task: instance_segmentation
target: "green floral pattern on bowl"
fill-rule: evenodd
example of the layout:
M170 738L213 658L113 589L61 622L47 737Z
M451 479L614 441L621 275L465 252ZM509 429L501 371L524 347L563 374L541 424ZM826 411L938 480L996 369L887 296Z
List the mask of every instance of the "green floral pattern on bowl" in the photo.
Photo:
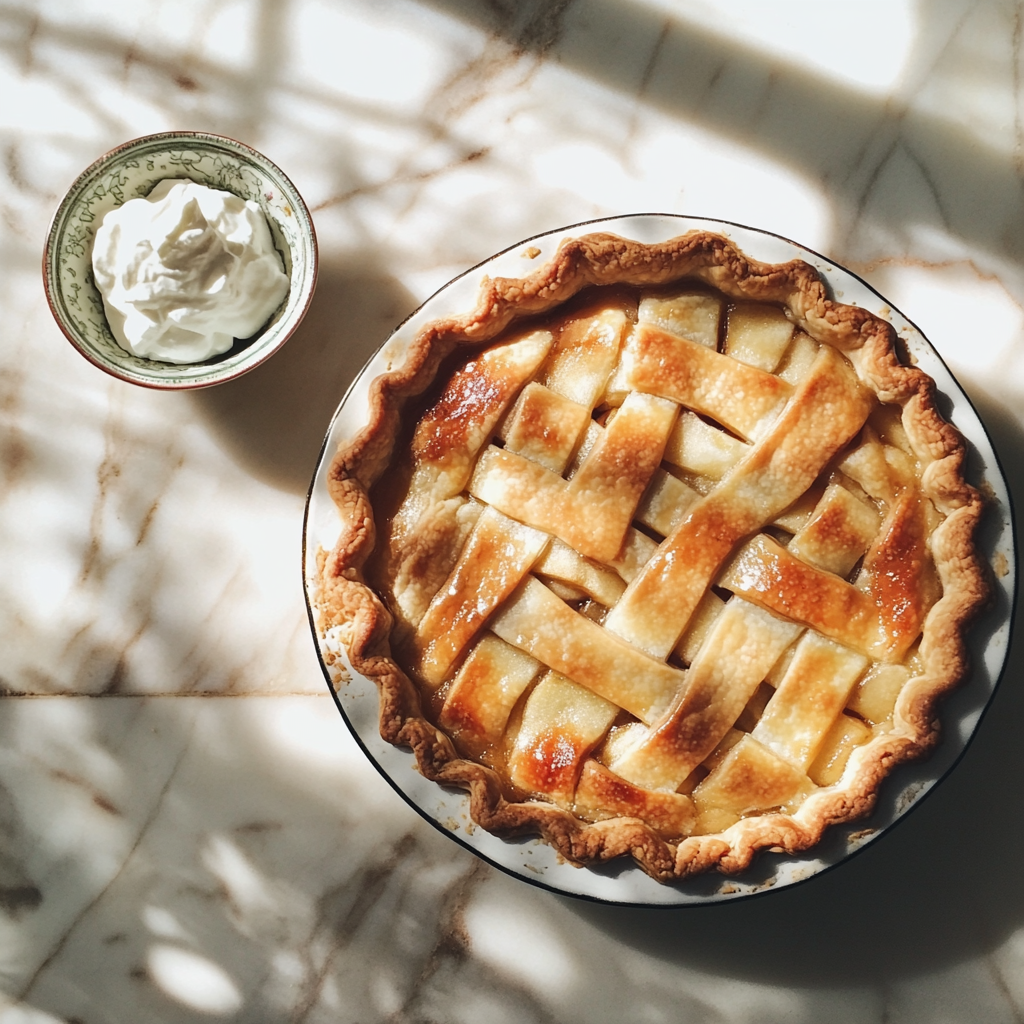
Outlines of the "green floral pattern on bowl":
M265 361L284 343L301 320L312 297L317 275L317 248L314 228L305 204L288 178L270 160L243 144L224 137L202 133L182 132L147 136L122 145L89 167L74 183L55 214L45 248L43 266L44 284L53 315L65 334L91 362L125 381L156 388L173 389L204 387L237 377ZM122 349L113 338L93 276L91 256L95 233L105 214L128 200L147 195L159 181L169 178L185 178L255 201L266 216L291 283L288 295L264 327L251 338L236 342L230 351L200 364L178 365L138 357Z

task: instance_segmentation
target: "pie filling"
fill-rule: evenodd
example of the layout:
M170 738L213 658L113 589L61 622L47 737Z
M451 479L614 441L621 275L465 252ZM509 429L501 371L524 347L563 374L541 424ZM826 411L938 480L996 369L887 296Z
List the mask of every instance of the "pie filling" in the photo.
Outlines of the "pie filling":
M821 837L817 819L842 820L866 811L887 765L925 750L934 736L927 702L963 670L962 643L956 630L937 671L934 639L922 636L930 614L954 585L949 554L932 544L948 517L973 499L973 519L958 554L975 566L971 608L958 598L958 627L984 597L970 535L981 504L957 474L957 494L928 483L930 468L964 449L928 447L913 393L880 387L862 348L831 344L795 303L748 298L727 276L721 291L701 279L585 286L545 313L519 316L483 344L456 347L419 400L415 422L395 431L389 466L369 489L377 538L360 575L391 612L384 661L415 686L420 706L406 717L425 727L392 738L412 745L432 776L478 788L473 805L485 827L539 830L578 862L631 852L656 878L744 866L759 845L803 848ZM325 594L345 567L336 553L324 559ZM357 478L341 453L333 479ZM844 792L843 814L836 815L835 792Z

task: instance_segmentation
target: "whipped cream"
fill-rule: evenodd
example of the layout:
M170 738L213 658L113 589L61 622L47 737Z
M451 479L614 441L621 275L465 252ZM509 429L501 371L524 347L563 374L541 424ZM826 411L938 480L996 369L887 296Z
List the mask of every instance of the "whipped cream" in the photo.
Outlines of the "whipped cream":
M96 234L92 256L94 276L101 293L110 330L121 347L141 357L181 364L200 362L230 349L235 338L249 338L269 319L288 293L290 283L274 245L266 218L256 203L185 179L167 179L158 183L146 197L131 200L105 214Z

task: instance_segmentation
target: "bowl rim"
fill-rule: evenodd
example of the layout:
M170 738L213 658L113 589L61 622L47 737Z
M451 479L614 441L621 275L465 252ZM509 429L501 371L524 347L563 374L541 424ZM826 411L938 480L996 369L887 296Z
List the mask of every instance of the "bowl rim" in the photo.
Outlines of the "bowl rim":
M42 253L41 265L44 293L53 319L66 338L87 361L114 378L142 387L163 391L197 390L234 380L266 362L287 342L303 320L311 305L319 274L319 251L315 225L303 197L290 178L273 160L246 143L227 135L195 130L170 130L136 137L120 144L102 154L77 175L62 197L49 222ZM300 305L293 314L294 320L275 343L250 362L244 362L223 375L199 380L145 377L101 360L84 345L76 332L59 310L54 294L57 276L55 262L60 234L58 230L85 184L121 155L143 145L176 140L198 140L236 154L238 149L255 164L268 166L288 188L295 212L310 245L309 272Z

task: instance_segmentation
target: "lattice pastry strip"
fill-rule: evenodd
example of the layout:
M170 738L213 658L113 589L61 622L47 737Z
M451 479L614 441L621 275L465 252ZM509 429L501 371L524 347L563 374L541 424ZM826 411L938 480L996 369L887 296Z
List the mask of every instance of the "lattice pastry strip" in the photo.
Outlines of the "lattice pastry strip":
M854 685L868 665L868 659L813 632L807 632L801 637L792 660L751 735L779 757L805 772L815 760L826 735L845 706Z
M448 677L450 669L489 617L516 588L550 542L548 535L509 519L492 508L485 508L479 517L447 581L434 597L416 630L414 668L427 684L437 687Z
M552 538L548 548L534 566L534 573L567 584L605 607L611 607L619 600L625 588L625 584L621 576L610 570L582 557L573 549L556 538Z
M719 577L720 585L773 612L808 626L841 643L871 656L881 656L897 653L887 651L880 625L877 605L869 594L830 572L818 569L792 554L767 535L759 534L741 547Z
M603 738L619 713L617 705L598 696L590 690L555 672L548 671L530 692L523 711L522 722L508 759L509 774L513 783L527 793L544 795L562 805L571 806L584 759Z
M649 730L634 730L635 740L628 748L616 750L609 767L623 778L647 789L676 790L697 766L708 757L728 731L771 668L801 631L799 626L772 615L736 597L725 605L686 675L686 685L670 712Z
M703 831L717 831L726 828L748 813L774 808L784 811L798 804L815 789L814 785L804 772L780 758L750 735L744 735L730 748L716 768L692 793L698 813L698 827Z
M640 572L606 620L607 628L659 658L673 650L702 596L736 543L771 521L809 488L824 466L861 428L871 408L869 397L837 352L823 347L809 373L769 431L706 498L696 505ZM660 609L657 616L650 615L653 608Z
M567 398L536 382L530 382L522 392L500 435L507 449L535 462L552 472L561 474L590 422L591 409Z
M573 808L576 814L588 821L598 821L621 816L640 818L667 839L674 840L692 833L696 820L696 811L692 800L684 794L672 792L656 792L631 784L596 760L588 760L584 763L576 788Z
M674 531L681 523L690 509L700 498L700 492L660 467L655 473L636 511L636 521L665 536ZM656 548L652 546L648 551L644 563L653 553ZM623 577L631 580L635 573Z
M538 661L486 631L463 661L447 692L439 718L440 724L449 731L461 748L473 756L481 756L499 747L505 736L509 718L519 699L544 667Z
M588 409L593 409L619 359L623 336L628 324L624 310L613 308L602 308L590 315L572 319L560 329L557 341L539 377L539 381L551 390Z
M761 303L749 303L731 307L728 315L724 351L730 357L768 372L775 371L793 338L795 327L779 307Z
M635 520L664 536L676 527L688 510L700 499L700 494L692 487L660 467L655 470L636 510ZM622 547L615 558L607 562L627 583L632 581L657 550L658 542L631 526L626 532ZM592 419L567 472L570 477L575 474L588 458L591 451L603 434L603 427ZM669 437L669 444L676 431L674 427Z
M810 564L762 534L741 547L719 579L720 584L771 610L808 625L839 642L880 660L899 661L920 633L924 617L933 602L924 520L926 514L920 496L915 491L898 497L864 559L863 576L870 586L870 592Z
M665 711L682 686L684 675L682 671L647 655L643 651L613 635L569 606L535 578L529 577L490 621L491 630L507 642L519 648L560 674L565 675L627 711L642 722L652 723Z
M858 498L839 483L832 483L827 488L807 523L798 530L787 547L789 552L822 569L843 577L849 575L879 531L880 522L877 510Z
M921 495L917 487L910 485L898 496L891 507L877 539L865 556L863 567L864 576L871 581L872 592L881 617L881 624L889 660L895 661L904 654L921 633L925 616L937 598L939 587L928 551L930 504Z
M723 304L721 296L702 291L683 291L668 295L645 292L641 296L638 308L638 321L711 349L718 347Z
M580 553L604 562L612 562L622 549L623 541L644 491L661 462L662 453L678 411L674 404L648 395L630 394L607 429L600 436L581 467L568 482L542 466L515 453L491 446L480 458L468 489L474 497L523 522L561 538Z
M685 407L708 416L747 440L759 436L791 393L791 386L779 377L739 362L710 348L641 323L627 341L623 363L626 384L630 389L667 398Z
M533 381L524 390L499 432L507 451L535 462L555 474L562 474L572 461L571 474L575 478L606 431L591 418L588 408ZM608 607L620 598L623 587L611 577L611 573L581 556L575 549L555 538L537 567L538 573L575 585ZM573 367L589 382L585 390L578 385L572 393L593 402L610 370L609 351L617 354L621 331L621 322L606 311L598 315L599 329L593 328L591 318L572 323L572 337L592 340L582 353L575 353ZM696 492L661 469L656 469L636 511L637 520L664 532L698 496ZM631 580L656 549L654 541L630 528L619 552L607 561L621 580ZM568 359L563 336L544 371L544 378L557 387ZM674 413L663 404L661 411L671 417ZM554 483L550 477L540 477L547 484ZM554 488L561 491L563 485L555 483Z

